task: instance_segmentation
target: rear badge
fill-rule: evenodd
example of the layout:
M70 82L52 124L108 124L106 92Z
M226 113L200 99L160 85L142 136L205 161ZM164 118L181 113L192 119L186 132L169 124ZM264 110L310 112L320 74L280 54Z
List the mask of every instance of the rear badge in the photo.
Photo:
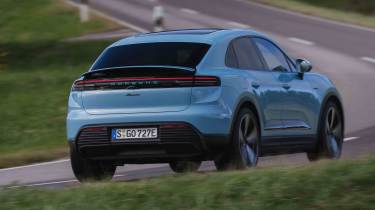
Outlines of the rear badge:
M127 93L126 96L140 96L140 94L136 93Z

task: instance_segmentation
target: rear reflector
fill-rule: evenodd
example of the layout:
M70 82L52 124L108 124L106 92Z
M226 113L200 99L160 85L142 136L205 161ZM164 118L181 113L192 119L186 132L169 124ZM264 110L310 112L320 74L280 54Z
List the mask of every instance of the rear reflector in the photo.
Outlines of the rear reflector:
M74 82L72 90L76 91L95 90L118 89L132 89L155 88L169 88L178 87L215 86L220 86L220 78L213 76L193 76L189 77L159 77L161 78L153 77L124 78L98 79L78 80Z
M83 129L84 131L97 132L105 131L108 129L105 127L91 127Z
M188 128L189 126L185 124L164 124L166 125L161 125L160 128L177 129L175 128Z

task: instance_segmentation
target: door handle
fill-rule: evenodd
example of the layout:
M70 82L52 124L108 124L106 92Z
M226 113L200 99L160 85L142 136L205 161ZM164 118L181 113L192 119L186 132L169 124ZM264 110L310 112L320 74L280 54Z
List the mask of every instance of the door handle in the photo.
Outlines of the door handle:
M253 81L251 84L252 87L257 89L258 87L259 89L260 85L258 82Z
M288 90L292 87L288 84L282 84L282 87L287 90Z

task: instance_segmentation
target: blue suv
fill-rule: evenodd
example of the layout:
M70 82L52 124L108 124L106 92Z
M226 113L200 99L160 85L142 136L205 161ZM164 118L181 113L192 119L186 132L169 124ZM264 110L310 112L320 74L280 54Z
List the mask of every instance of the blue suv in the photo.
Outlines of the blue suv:
M70 145L72 169L80 182L89 179L99 180L113 176L117 165L137 163L169 163L172 170L176 172L187 172L197 170L203 160L214 160L217 170L240 169L256 166L260 156L289 153L306 152L309 159L313 161L322 158L336 159L340 157L343 143L344 129L344 113L340 95L331 81L324 75L309 72L312 67L308 60L291 58L276 44L264 35L254 31L234 29L191 29L142 34L120 40L105 49L89 70L74 82L70 93L67 118L67 134Z

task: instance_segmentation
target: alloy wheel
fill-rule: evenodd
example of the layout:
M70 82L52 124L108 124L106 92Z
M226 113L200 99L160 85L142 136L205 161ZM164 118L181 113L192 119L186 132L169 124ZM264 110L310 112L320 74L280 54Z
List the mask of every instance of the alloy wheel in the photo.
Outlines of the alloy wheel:
M337 159L341 156L341 150L343 138L343 129L341 116L339 111L338 111L336 107L332 106L328 109L325 122L326 124L326 132L325 130L326 138L326 142L328 155L332 158Z
M239 147L241 157L243 161L246 165L248 167L252 167L257 165L259 152L259 143L258 145L259 140L258 129L256 120L250 114L246 114L242 116L238 132L239 132Z

